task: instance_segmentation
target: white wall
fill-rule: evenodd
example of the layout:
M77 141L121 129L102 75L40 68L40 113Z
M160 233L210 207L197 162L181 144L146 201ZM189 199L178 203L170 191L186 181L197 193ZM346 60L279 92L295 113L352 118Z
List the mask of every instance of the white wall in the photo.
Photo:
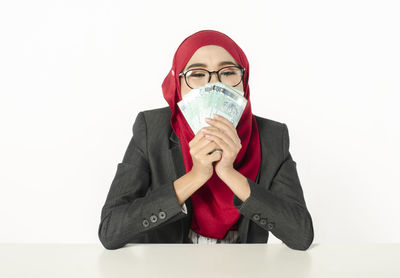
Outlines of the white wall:
M291 153L297 165L307 204L314 221L315 243L340 242L400 242L399 203L399 113L400 74L399 5L396 1L310 1L136 1L42 0L38 1L1 1L0 6L0 117L1 125L0 148L0 213L1 219L0 242L26 242L99 243L97 235L101 209L115 173L117 164L121 161L132 134L132 124L139 111L168 106L162 95L161 84L171 65L174 52L184 38L200 29L216 29L232 37L247 54L250 64L251 101L254 114L286 123L289 128ZM281 242L271 235L270 242Z

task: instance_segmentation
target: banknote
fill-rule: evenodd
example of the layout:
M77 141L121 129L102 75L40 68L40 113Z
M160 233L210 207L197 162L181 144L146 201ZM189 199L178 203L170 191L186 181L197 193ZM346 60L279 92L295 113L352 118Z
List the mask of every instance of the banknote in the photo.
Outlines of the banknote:
M243 111L247 103L247 99L240 95L234 90L227 88L227 85L223 86L216 85L214 90L218 96L217 100L218 102L213 106L216 110L212 112L221 115L231 121L234 126L236 127L241 117Z
M247 104L247 100L244 96L244 92L236 88L220 82L216 82L214 83L208 83L200 88L193 89L184 95L183 99L179 102L177 104L193 132L195 135L202 127L209 126L209 124L205 122L205 118L208 117L213 118L213 114L219 114L227 119L236 127Z
M196 129L195 128L193 125L193 115L190 102L187 102L186 99L186 94L182 99L182 100L177 103L178 106L187 122L192 130L192 131Z
M201 124L202 120L202 117L207 117L209 108L209 103L211 99L207 96L210 92L209 86L204 86L199 88L193 89L185 95L181 101L177 103L181 110L185 118L189 124L193 132L196 134L199 129L204 125Z
M239 94L244 97L244 93L243 91L238 89L238 88L227 85L223 83L219 82L220 84L218 85L227 89L235 92Z

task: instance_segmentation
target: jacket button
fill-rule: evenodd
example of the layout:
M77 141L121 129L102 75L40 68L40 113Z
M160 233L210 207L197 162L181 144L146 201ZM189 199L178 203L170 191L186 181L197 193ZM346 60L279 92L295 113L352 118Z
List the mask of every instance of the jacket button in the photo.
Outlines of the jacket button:
M260 220L260 224L264 226L267 224L267 219L263 218Z
M260 220L260 215L258 214L254 214L253 216L253 220L258 221Z
M153 214L153 215L150 216L150 221L153 223L157 222L157 216Z
M274 223L271 222L267 224L268 231L269 230L270 230L274 228L275 227Z
M165 219L166 217L166 213L164 211L160 211L159 214L159 218L161 219Z
M144 227L148 227L149 225L149 221L146 219L144 219L142 223Z

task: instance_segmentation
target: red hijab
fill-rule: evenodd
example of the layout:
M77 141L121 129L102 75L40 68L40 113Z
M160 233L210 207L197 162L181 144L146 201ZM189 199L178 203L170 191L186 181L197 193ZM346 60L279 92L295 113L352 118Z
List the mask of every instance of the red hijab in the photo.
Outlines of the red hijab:
M255 181L260 166L261 156L259 134L255 118L251 110L250 95L248 83L249 73L249 66L248 61L243 51L233 40L223 33L211 30L204 30L195 33L184 40L178 48L174 56L172 68L166 77L162 85L163 94L171 109L172 113L170 123L175 133L180 140L181 148L186 171L188 172L192 169L193 163L189 150L189 142L193 139L195 135L186 121L177 104L181 99L179 74L185 67L187 63L197 49L206 45L217 45L222 47L230 53L231 55L245 70L243 81L244 96L248 101L240 120L236 128L238 135L241 140L242 147L237 156L233 165L236 170L253 181ZM227 233L241 216L238 210L233 204L233 192L218 176L214 171L212 177L190 197L193 205L193 211L191 225L191 229L197 233L204 236L213 238L224 239Z

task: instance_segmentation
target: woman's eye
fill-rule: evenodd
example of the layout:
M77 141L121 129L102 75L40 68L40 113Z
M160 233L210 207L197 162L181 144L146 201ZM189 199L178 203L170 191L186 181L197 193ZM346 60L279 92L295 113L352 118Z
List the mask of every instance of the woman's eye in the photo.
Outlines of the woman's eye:
M222 72L222 75L227 76L234 75L237 73L232 71L228 71L226 72Z
M192 77L201 78L205 76L205 74L203 73L192 73L190 76Z

